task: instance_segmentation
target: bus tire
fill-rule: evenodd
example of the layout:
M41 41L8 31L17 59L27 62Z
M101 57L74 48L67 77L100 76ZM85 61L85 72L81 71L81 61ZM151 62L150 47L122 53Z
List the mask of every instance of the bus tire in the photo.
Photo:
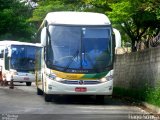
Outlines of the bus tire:
M45 92L44 96L45 102L51 102L52 100L52 95L46 94Z
M26 86L31 86L31 82L26 82Z
M43 91L41 89L37 88L37 95L43 95Z

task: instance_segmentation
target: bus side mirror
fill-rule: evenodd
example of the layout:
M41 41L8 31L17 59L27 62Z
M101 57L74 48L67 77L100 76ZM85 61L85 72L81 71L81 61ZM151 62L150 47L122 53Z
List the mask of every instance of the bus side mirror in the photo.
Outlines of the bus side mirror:
M115 52L115 48L116 47L115 43L116 45L115 41L116 43L115 38L115 34L113 32L112 37L113 42L112 43L113 53Z
M113 31L115 35L115 48L117 48L121 47L121 37L120 33L117 29L113 28Z
M48 28L44 27L41 32L41 44L42 46L46 46L47 36L47 29Z

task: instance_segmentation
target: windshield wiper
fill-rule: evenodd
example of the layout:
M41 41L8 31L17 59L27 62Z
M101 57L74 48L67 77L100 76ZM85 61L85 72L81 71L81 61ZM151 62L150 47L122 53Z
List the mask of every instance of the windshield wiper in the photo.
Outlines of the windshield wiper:
M70 61L69 61L67 65L65 66L63 71L66 71L74 60L76 56L77 57L79 53L79 50L77 50Z

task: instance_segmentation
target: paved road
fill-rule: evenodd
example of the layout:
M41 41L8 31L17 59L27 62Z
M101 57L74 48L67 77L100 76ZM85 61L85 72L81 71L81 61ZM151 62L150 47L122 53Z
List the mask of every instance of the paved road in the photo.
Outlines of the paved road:
M137 114L142 114L145 118L144 114L148 113L142 109L140 107L132 105L130 103L117 99L109 97L105 97L105 103L103 104L96 104L94 96L91 97L87 96L60 96L55 100L51 102L45 102L43 96L40 96L36 95L36 89L35 85L30 86L32 87L25 86L25 84L17 84L14 89L10 89L7 87L0 87L0 120L53 120L86 120L118 120L127 120L132 119L134 120L137 116ZM11 119L6 119L6 118L10 118Z

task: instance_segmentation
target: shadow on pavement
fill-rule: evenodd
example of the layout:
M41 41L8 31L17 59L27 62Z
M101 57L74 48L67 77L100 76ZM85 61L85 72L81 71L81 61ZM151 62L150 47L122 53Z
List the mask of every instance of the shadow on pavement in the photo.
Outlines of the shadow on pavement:
M120 106L125 104L126 105L131 105L131 103L123 100L124 101L120 100L122 99L112 98L112 96L105 96L104 101L97 101L96 96L80 95L66 95L60 96L57 95L53 96L52 102L58 104L69 104L84 105L108 105L106 106L111 105L118 105Z

